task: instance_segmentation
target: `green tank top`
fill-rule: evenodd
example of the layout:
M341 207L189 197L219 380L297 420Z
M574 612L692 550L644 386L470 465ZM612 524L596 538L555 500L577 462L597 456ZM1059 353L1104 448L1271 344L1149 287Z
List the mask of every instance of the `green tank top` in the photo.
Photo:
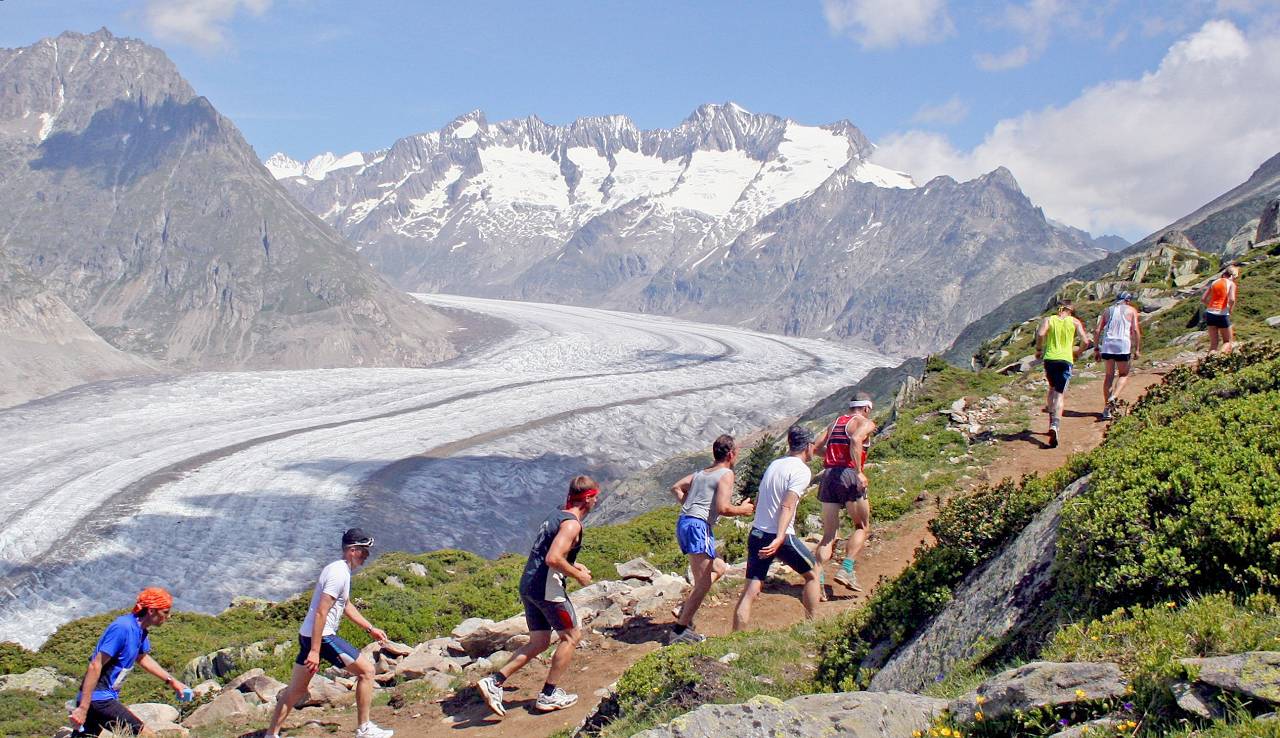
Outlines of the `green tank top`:
M1076 331L1075 321L1069 316L1063 316L1053 315L1048 320L1048 329L1045 339L1043 359L1047 361L1051 360L1073 362L1074 358L1074 342Z

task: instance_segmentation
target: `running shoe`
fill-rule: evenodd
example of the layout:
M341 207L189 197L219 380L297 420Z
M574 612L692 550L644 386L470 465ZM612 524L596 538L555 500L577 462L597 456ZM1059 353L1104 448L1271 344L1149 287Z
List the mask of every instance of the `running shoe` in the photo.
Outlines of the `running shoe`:
M394 730L385 729L381 728L371 721L367 721L356 730L356 738L390 738L394 735Z
M503 704L504 695L502 686L498 684L494 677L491 675L483 678L477 683L477 687L489 708L498 716L505 716L505 707Z
M673 630L668 644L686 643L691 644L701 643L706 640L705 636L697 633L692 627L688 627L682 633L676 634Z
M540 693L535 704L536 709L543 712L548 712L568 708L577 702L578 698L577 694L572 694L565 692L561 687L556 687L551 695Z
M1059 444L1059 432L1057 426L1051 426L1048 433L1048 448L1056 448Z
M833 581L842 585L857 593L862 591L855 572L847 572L841 567L833 577Z
M1109 402L1105 407L1101 415L1101 419L1104 421L1112 420L1113 416L1112 406Z

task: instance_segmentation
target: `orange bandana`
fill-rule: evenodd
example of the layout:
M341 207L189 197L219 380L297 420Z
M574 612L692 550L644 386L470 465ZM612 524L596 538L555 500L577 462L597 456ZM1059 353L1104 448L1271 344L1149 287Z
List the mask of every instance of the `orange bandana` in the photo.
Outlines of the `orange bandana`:
M152 609L159 610L170 609L173 603L173 599L169 592L162 588L158 587L149 587L140 592L133 610L133 614L137 614L146 609Z

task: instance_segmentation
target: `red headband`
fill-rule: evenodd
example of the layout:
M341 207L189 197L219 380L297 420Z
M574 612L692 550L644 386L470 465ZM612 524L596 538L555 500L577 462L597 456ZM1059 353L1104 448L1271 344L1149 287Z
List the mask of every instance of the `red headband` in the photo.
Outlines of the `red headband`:
M162 588L156 587L151 587L143 590L138 596L132 613L137 614L146 609L151 609L160 610L172 608L173 599L169 592Z
M599 491L597 488L591 488L575 493L570 493L568 497L569 504L577 504L588 500L598 495Z

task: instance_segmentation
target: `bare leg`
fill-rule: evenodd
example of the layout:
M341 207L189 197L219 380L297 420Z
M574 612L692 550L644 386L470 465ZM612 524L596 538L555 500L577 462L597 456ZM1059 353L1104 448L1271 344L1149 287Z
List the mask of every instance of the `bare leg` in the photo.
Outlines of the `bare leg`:
M822 513L823 536L815 551L817 562L816 568L819 574L819 583L824 578L827 565L833 556L836 537L838 533L839 523L839 515L841 507L838 503L822 502ZM820 589L820 597L826 595Z
M355 661L347 665L346 669L357 681L356 687L357 727L369 721L371 704L373 696L375 668L370 655L364 654Z
M762 588L763 582L755 579L747 581L735 610L733 626L734 631L744 630L749 625L752 604L759 594ZM816 590L816 576L814 580Z
M1112 402L1118 399L1128 381L1131 367L1130 362L1118 362L1117 365L1118 374L1115 385L1115 390L1111 397Z
M856 561L868 538L871 515L870 503L868 496L846 504L846 509L853 523L853 531L845 546L845 558Z
M530 641L516 652L508 663L499 670L505 680L525 666L531 660L547 649L550 645L551 631L532 631L530 635Z
M692 554L689 559L694 578L693 588L685 601L676 623L687 627L692 624L694 616L714 582L715 564L720 559L713 559L704 554Z
M271 735L278 735L284 723L297 701L303 697L306 692L311 679L312 675L303 665L295 664L292 669L291 678L288 686L277 694L276 703L269 728L267 732Z
M1219 335L1219 328L1212 326L1207 327L1210 347L1209 345L1209 353L1215 353L1218 349L1220 340Z
M1222 353L1227 354L1232 353L1234 348L1233 335L1234 332L1232 327L1227 327L1219 329L1223 337L1224 341L1222 345Z
M811 570L803 575L804 579L804 583L802 593L802 601L807 619L811 620L816 618L817 611L820 595L820 587L816 572L817 571Z
M1112 392L1113 387L1117 370L1117 361L1110 359L1105 359L1105 374L1103 384L1104 406L1109 405L1114 399Z
M581 631L577 627L569 630L558 631L559 639L545 682L549 684L558 684L561 678L571 662L576 649L581 639Z

